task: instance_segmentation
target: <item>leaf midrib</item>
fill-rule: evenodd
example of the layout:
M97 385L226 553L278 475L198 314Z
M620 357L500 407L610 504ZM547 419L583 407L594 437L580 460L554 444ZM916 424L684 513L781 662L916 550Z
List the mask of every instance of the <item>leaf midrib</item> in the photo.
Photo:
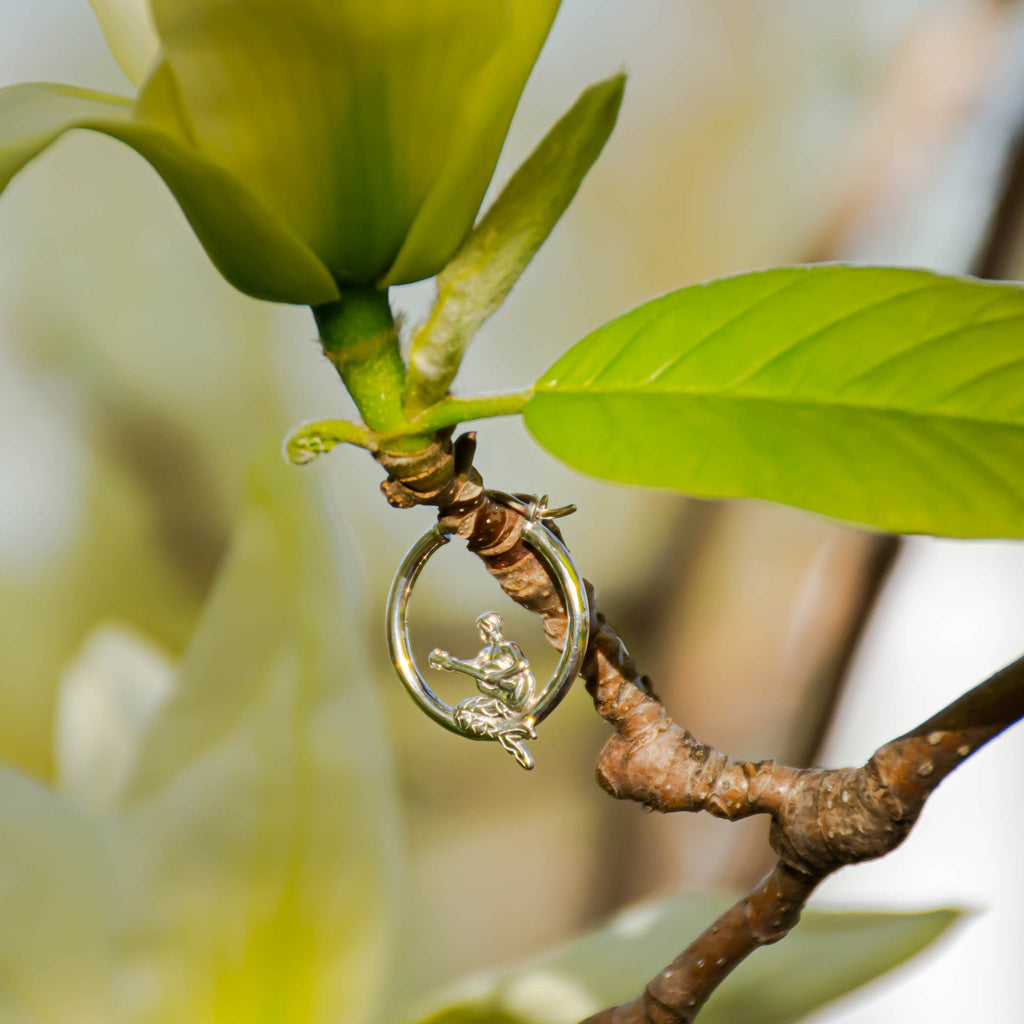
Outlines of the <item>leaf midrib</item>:
M790 397L729 390L700 390L679 388L663 389L645 387L640 389L600 387L566 387L555 384L548 385L538 384L533 399L545 395L563 395L581 397L607 397L612 396L642 399L652 397L696 398L726 399L777 405L799 405L845 412L875 412L921 419L938 419L987 426L997 425L1024 429L1024 415L1019 420L1000 417L980 417L934 409L918 409L867 402L834 401L808 396Z

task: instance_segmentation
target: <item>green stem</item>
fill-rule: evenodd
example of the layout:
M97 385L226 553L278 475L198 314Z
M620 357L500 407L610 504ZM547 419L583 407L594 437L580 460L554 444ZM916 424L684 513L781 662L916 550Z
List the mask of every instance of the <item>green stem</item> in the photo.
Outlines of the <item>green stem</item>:
M429 433L470 420L520 414L533 393L530 389L520 392L503 393L469 398L449 398L435 404L410 420L407 426L389 435L399 437L411 432Z
M386 292L371 288L354 288L344 291L338 301L313 308L325 354L337 370L365 422L368 431L344 421L327 421L302 425L286 438L286 455L291 461L303 463L341 442L405 452L427 447L435 431L469 420L521 413L533 391L498 394L465 399L449 398L436 403L410 419L403 408L406 373Z
M435 404L423 413L395 430L379 434L345 420L310 421L293 428L284 439L283 452L286 460L296 465L306 464L342 443L348 443L374 451L407 452L424 447L432 434L441 429L471 420L521 413L533 391L527 390L522 392L497 394L465 399L450 398Z
M376 433L400 432L408 423L402 407L405 378L405 369L386 292L373 288L353 288L343 291L341 300L313 308L324 352L336 368L367 426Z

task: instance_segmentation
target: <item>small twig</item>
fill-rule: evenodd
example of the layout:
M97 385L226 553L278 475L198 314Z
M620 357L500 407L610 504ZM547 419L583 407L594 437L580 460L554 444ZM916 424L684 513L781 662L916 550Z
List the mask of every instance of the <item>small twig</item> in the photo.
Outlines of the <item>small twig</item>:
M308 421L291 429L284 438L281 451L285 460L296 465L307 464L340 444L347 443L375 452L387 449L391 442L411 437L431 434L466 421L521 413L532 392L527 390L464 398L450 397L435 404L399 428L378 434L363 425L340 419Z
M802 908L818 883L813 877L796 872L780 861L755 888L727 911L649 983L640 997L592 1016L583 1024L681 1024L692 1019L728 974L754 950L783 938L798 922Z
M531 388L518 392L506 392L465 398L457 397L448 397L430 406L411 419L407 428L392 435L381 435L381 441L386 442L393 436L402 436L406 434L426 431L431 432L456 426L461 423L478 419L521 414L532 393Z
M287 433L282 444L282 454L285 460L295 465L303 465L330 451L339 444L348 443L371 450L376 448L376 436L364 426L339 419L310 421L295 426Z
M1000 279L1012 275L1014 258L1020 245L1022 229L1024 225L1024 122L1018 128L1007 154L998 200L992 213L986 233L973 260L971 272L976 276L991 279Z

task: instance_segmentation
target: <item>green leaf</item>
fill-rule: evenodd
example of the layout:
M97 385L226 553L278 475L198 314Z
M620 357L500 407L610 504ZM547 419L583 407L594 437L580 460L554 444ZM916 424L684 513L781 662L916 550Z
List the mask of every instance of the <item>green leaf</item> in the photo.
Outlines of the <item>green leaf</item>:
M250 0L151 0L157 27L197 147L234 175L307 242L341 283L368 284L388 274L388 284L429 276L443 266L470 227L483 196L520 93L557 9L557 0L339 0L290 0L289 4Z
M743 275L673 292L597 329L567 353L541 379L525 411L526 424L541 444L576 468L614 481L670 488L701 496L765 498L888 531L970 537L1024 535L1024 288L914 270L828 265L787 268Z
M638 996L649 979L733 902L727 897L686 896L629 910L605 928L523 966L469 980L454 991L433 1001L434 1009L416 1018L422 1024L572 1024L601 1009ZM755 952L728 977L700 1015L701 1024L734 1024L739 1021L755 1021L759 1024L788 1024L882 974L924 949L958 918L957 912L946 910L911 914L810 912L805 911L798 927L780 943Z
M615 124L625 85L625 75L619 75L589 87L549 132L516 173L437 280L438 298L428 321L418 330L411 344L408 409L414 413L445 397L467 345L484 321L496 311L559 220L603 148Z
M306 304L336 300L337 288L325 267L289 226L277 218L243 186L211 160L195 151L185 138L172 133L173 83L162 66L151 77L139 101L138 116L133 115L132 102L122 97L55 84L22 84L0 90L0 192L20 169L70 129L89 129L108 135L132 147L150 163L171 189L215 265L232 285L255 297L276 301Z
M119 128L130 120L131 101L122 97L63 85L31 83L0 88L0 189L5 188L16 172L68 130L81 126L91 118Z
M254 482L252 499L205 614L180 669L178 688L152 723L121 801L118 824L121 887L127 894L119 947L145 979L133 1019L197 1021L300 1021L306 1024L366 1021L373 1012L383 976L394 867L394 812L389 765L372 683L360 650L359 604L341 589L351 571L338 555L323 509L284 466Z

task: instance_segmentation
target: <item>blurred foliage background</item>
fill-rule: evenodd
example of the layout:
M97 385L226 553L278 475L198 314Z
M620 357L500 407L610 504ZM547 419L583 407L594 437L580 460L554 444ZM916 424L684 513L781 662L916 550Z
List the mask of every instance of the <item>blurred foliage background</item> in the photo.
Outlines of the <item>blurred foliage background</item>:
M503 309L474 342L458 383L465 392L525 386L590 328L657 293L716 275L806 259L867 259L966 272L982 244L1024 108L1024 16L1016 4L976 0L866 0L854 5L723 0L566 0L517 115L496 179L500 184L585 84L625 66L631 76L618 129L565 219ZM235 294L210 267L170 196L144 162L111 141L79 133L48 151L0 202L0 758L28 778L60 787L55 740L67 693L96 658L160 676L185 653L243 505L247 473L297 420L352 414L339 380L319 352L309 311L261 304ZM611 487L572 475L535 448L517 423L481 428L478 463L489 485L580 505L565 533L601 604L682 725L737 757L857 762L1019 652L1024 608L1024 553L1020 545L880 539L777 506L688 502L673 496ZM395 901L389 997L394 1004L470 971L531 953L592 926L633 899L747 885L766 867L765 823L660 818L611 801L593 784L592 765L606 732L581 689L545 727L530 776L490 749L435 730L409 703L386 660L380 615L390 575L407 546L429 523L428 513L390 511L377 492L379 469L355 449L292 472L323 487L341 546L350 652L335 662L383 707L383 732L367 710L340 720L334 743L357 750L368 740L393 761L404 873L387 884ZM1020 780L1021 736L1013 733L970 762L936 797L914 837L891 859L830 881L820 897L915 906L971 904L980 914L914 967L815 1018L834 1022L951 1017L1006 1021L1021 1011L1010 936L1024 891L1012 852L1022 832L992 780ZM55 79L119 91L125 87L84 2L0 0L0 80ZM430 566L415 610L420 645L474 650L473 618L500 598L468 556L449 549ZM531 617L501 605L513 635L542 670L549 655ZM395 291L409 324L425 314L432 294L427 283ZM1010 238L998 274L1018 277L1024 265Z

